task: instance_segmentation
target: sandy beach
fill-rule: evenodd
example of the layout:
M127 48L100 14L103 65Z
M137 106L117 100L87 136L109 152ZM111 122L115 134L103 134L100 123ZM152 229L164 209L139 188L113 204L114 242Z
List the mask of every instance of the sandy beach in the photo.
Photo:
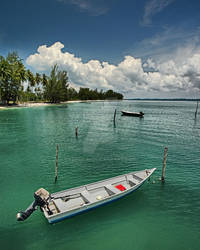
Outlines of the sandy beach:
M75 100L73 101L69 101L58 103L46 103L42 102L40 103L34 102L36 103L32 102L22 103L15 105L10 105L0 106L0 110L13 108L30 107L38 107L43 106L56 105L60 105L74 103L89 102L87 103L93 102L97 102L104 101L106 100Z

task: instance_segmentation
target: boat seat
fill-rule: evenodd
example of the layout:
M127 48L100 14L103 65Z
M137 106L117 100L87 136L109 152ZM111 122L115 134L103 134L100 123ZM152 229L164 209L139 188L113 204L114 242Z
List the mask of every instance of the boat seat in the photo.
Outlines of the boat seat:
M138 182L144 181L142 180L144 179L135 174L132 174L132 175L135 180L138 180Z
M55 205L53 201L52 200L49 204L49 207L50 209L53 213L54 214L58 213L59 211L56 205Z
M132 182L132 183L136 184L136 185L140 183L141 182L137 179L139 178L134 178L134 176L132 175L128 175L127 178L127 180Z
M59 212L63 212L63 210L69 209L66 207L66 203L65 203L59 198L60 199L56 199L55 198L54 203L57 208Z
M54 203L60 212L61 212L75 208L78 208L84 205L85 203L81 197L80 197L76 199L71 199L66 202L59 198L60 199L54 199Z
M121 191L110 184L106 185L105 187L115 194L117 194L121 193Z
M85 190L81 192L81 194L84 198L88 200L88 202L92 203L97 202L96 196L94 196L91 194L86 190Z
M136 179L132 177L134 176L131 175L127 175L127 178L126 179L129 185L132 187L138 184L140 182Z
M143 180L144 178L148 177L147 172L148 170L144 171L141 171L135 174L135 176L136 176L141 179Z

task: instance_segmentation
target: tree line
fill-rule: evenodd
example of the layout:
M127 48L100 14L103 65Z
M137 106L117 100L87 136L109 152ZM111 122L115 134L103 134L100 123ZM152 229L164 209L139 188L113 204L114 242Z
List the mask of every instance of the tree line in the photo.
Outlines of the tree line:
M63 70L59 70L59 67L56 65L53 66L49 76L45 74L33 73L28 69L26 69L21 59L16 52L12 52L7 55L7 57L0 56L0 99L1 103L9 105L11 103L15 104L20 102L39 101L44 102L57 103L70 100L94 100L117 99L123 99L123 95L112 90L103 91L103 90L98 91L97 89L93 90L88 88L81 87L78 91L73 88L69 86L69 80L67 72Z

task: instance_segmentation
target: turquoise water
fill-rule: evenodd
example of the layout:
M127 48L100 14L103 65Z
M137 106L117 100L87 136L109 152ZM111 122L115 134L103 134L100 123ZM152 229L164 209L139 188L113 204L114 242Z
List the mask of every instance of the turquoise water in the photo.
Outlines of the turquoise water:
M200 114L194 122L195 102L169 102L123 101L121 102L109 102L79 103L57 106L8 109L0 111L0 187L1 193L0 212L0 249L67 249L72 250L115 249L138 250L173 249L177 250L200 249L200 139ZM52 192L96 181L132 171L153 167L158 168L150 182L145 183L138 191L116 202L56 224L50 225L39 210L24 222L16 222L16 216L17 211L26 209L33 200L33 192L42 187ZM159 180L162 168L164 146L168 146L168 154L166 172L166 182L162 185ZM141 111L145 113L144 119L121 116L119 111L123 109L128 110ZM56 145L59 144L59 160L58 181L54 185L55 156ZM115 108L117 108L116 127L113 126L113 116ZM79 126L79 138L75 138L75 126Z

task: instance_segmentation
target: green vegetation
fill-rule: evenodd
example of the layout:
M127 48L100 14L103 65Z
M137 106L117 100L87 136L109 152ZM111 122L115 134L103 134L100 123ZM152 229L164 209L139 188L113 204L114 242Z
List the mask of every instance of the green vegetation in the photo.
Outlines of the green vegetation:
M67 72L65 71L59 71L57 65L55 65L52 69L51 74L45 86L44 87L44 98L52 103L58 103L62 101L68 100L67 95L69 83L68 85L68 79Z
M58 66L54 64L49 77L45 74L40 75L39 73L33 74L30 70L26 70L24 65L22 61L16 52L8 53L7 57L0 56L0 102L7 105L11 104L15 104L19 102L25 102L34 101L55 103L59 103L63 101L74 100L88 100L123 99L123 95L110 90L103 92L103 90L99 91L97 89L93 90L86 88L80 88L78 92L73 88L69 86L68 75L66 71L59 70ZM27 86L26 88L23 86Z
M22 61L17 54L18 53L12 52L14 53L9 53L7 57L5 58L2 56L0 56L0 96L3 103L7 103L8 105L11 100L15 103L19 97L23 87L22 83L26 80L26 71Z
M100 93L97 89L93 90L92 90L88 88L83 88L81 87L78 94L78 99L83 100L106 100L104 99L110 100L119 99L117 100L123 99L123 95L119 93L114 92L113 90L109 90L105 92L104 93L101 89Z

